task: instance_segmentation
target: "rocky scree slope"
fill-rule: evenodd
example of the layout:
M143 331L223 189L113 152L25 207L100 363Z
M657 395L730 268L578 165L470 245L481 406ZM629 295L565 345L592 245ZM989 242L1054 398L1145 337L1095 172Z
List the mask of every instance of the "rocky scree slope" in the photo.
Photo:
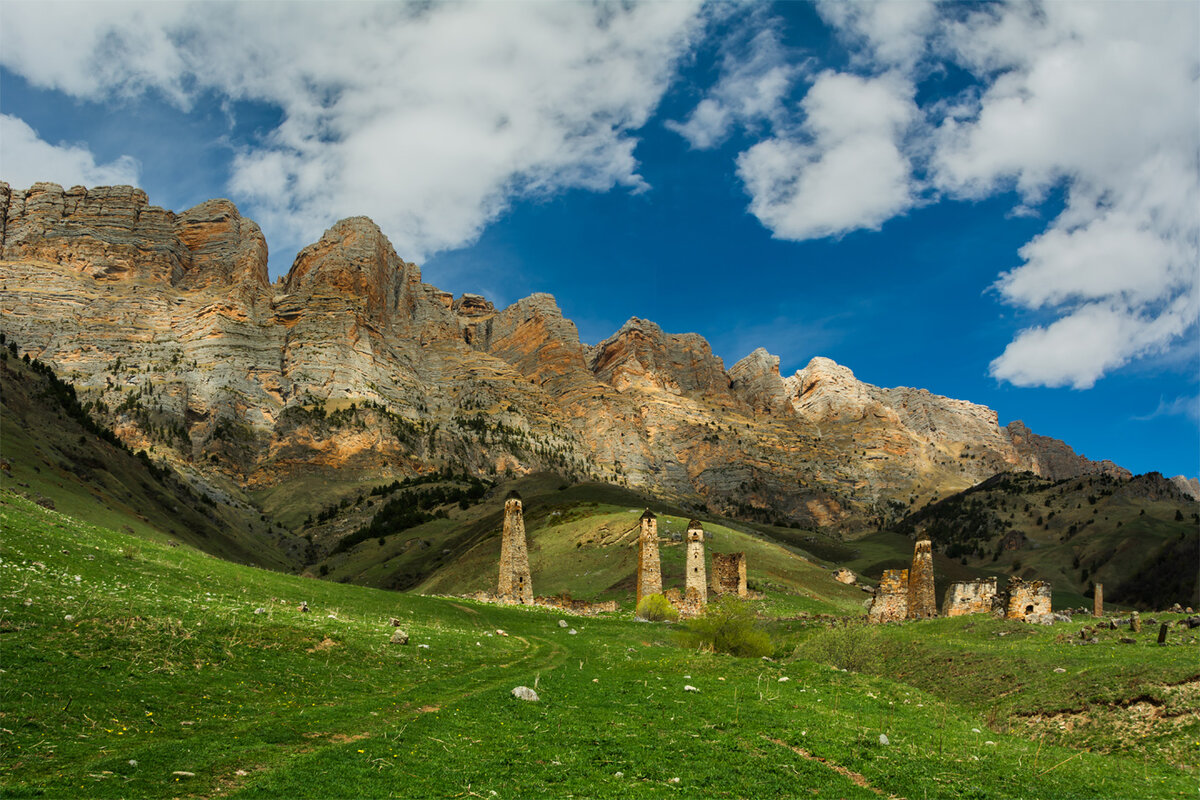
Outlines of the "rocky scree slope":
M299 253L289 273L273 285L267 275L267 248L259 228L226 200L212 200L179 214L150 205L144 191L129 187L70 188L40 182L24 192L0 183L0 304L3 328L25 351L54 366L122 439L200 480L237 487L249 497L290 487L315 507L329 496L310 496L316 484L326 493L447 467L487 476L544 470L627 485L671 500L743 518L850 531L892 520L930 499L966 488L1002 470L1027 470L1052 480L1092 473L1128 474L1109 462L1089 462L1058 441L1030 433L1019 421L1002 428L989 408L908 388L883 389L857 380L848 368L819 357L791 376L780 376L778 358L758 349L727 370L702 336L671 334L636 316L604 342L585 346L550 294L535 294L500 310L478 294L455 297L423 282L419 267L400 258L377 226L364 216L342 220Z

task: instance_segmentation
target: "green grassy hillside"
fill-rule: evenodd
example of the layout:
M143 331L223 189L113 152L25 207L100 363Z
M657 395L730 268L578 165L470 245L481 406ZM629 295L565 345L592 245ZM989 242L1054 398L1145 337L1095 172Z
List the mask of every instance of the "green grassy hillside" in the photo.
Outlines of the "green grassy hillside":
M0 786L7 797L563 797L879 797L1194 797L1197 727L1195 704L1180 710L1162 687L1196 687L1196 645L1154 648L1151 634L1137 644L1069 645L1075 626L1031 627L957 620L832 631L867 635L871 652L901 653L907 667L843 672L822 664L832 652L825 627L777 628L780 656L776 660L741 659L682 649L673 642L672 626L634 622L628 615L572 620L562 629L558 613L396 593L269 572L221 561L187 546L172 548L72 519L8 492L0 493L0 660L5 679L0 684ZM1109 738L1102 747L1010 722L1016 714L1133 702L1133 691L1164 709L1148 737ZM997 712L986 710L985 695L1015 681L1021 687ZM537 688L541 701L526 704L509 693L518 684ZM408 645L388 644L395 616L412 639Z
M379 540L372 537L346 552L332 554L316 569L331 579L389 588L415 588L422 593L458 595L496 589L504 497L512 487L522 494L534 589L537 595L556 596L565 593L582 600L616 600L631 607L635 591L638 521L647 506L658 512L664 586L683 589L685 552L681 539L689 517L681 510L620 487L595 483L567 485L557 475L541 474L496 486L481 500L463 509L452 503L442 509L446 515ZM746 552L750 587L766 592L775 603L801 613L863 613L863 591L834 582L826 568L802 555L799 549L773 540L768 534L736 523L704 520L709 552Z
M159 542L172 540L189 543L222 558L279 569L291 569L299 564L300 551L291 534L267 519L256 510L229 497L194 491L179 475L129 451L110 432L96 425L75 400L74 390L37 362L27 363L4 348L0 355L0 486L82 519Z
M907 534L923 533L931 538L937 550L969 569L1052 581L1057 592L1080 599L1090 596L1093 583L1105 584L1106 600L1144 608L1163 608L1175 603L1200 605L1197 583L1200 568L1194 558L1176 581L1130 580L1140 572L1153 574L1200 544L1200 506L1155 472L1125 480L1099 475L1053 482L1025 473L1002 474L909 516L897 529Z

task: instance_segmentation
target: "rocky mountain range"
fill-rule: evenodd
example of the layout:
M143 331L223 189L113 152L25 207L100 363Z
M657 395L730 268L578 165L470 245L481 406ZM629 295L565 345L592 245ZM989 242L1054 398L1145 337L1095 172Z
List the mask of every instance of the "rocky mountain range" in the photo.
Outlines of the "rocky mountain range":
M74 384L82 403L132 447L170 464L201 489L230 502L255 504L264 494L317 481L327 490L381 483L446 467L483 476L548 470L625 485L712 513L848 532L898 519L914 508L1007 470L1026 470L1054 480L1094 473L1129 476L1112 462L1087 460L1058 440L1032 433L1019 421L1002 428L990 408L916 389L874 387L827 358L816 357L792 376L780 375L778 358L759 348L728 369L699 334L668 334L652 322L634 317L602 343L586 345L550 294L534 294L500 310L479 294L455 297L424 282L419 267L400 258L379 228L364 216L341 220L298 254L288 274L273 283L267 273L267 246L259 227L227 200L211 200L179 214L150 205L145 192L131 187L70 188L41 182L22 192L0 183L0 318L7 337Z

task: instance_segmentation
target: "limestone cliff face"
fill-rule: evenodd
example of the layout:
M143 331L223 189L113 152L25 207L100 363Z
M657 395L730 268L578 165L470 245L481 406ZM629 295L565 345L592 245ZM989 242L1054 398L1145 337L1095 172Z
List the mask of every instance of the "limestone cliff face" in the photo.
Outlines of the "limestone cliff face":
M287 276L274 286L268 282L263 234L227 200L209 201L178 215L149 205L145 193L130 187L72 188L41 184L20 192L0 183L0 307L4 329L24 350L52 364L123 438L232 496L319 475L328 482L383 481L445 466L486 474L547 469L636 486L670 499L740 516L856 529L898 516L911 504L958 491L1004 469L1028 469L1053 478L1119 468L1082 459L1061 442L1032 434L1018 422L1001 429L991 409L914 389L874 387L830 359L816 358L792 376L781 377L778 359L760 348L727 370L702 336L666 333L654 323L635 318L597 346L586 347L551 295L535 294L499 311L479 294L454 297L423 282L419 267L401 260L377 225L362 216L341 221L299 254Z

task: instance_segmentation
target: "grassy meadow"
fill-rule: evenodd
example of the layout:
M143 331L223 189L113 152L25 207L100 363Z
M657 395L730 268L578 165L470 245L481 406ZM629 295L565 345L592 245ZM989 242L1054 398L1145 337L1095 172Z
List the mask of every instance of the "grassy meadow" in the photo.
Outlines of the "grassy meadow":
M1171 647L1156 648L1150 625L1132 646L1110 631L1093 645L1071 645L1085 621L1037 628L978 617L904 625L831 627L768 593L760 607L777 645L773 659L740 659L681 648L673 625L637 622L627 613L584 619L539 609L493 607L453 598L396 593L256 569L78 521L5 491L0 499L0 797L1043 797L1194 797L1200 756L1197 644L1174 626ZM518 684L536 688L540 702L517 701L509 692ZM815 593L811 610L838 613L843 607ZM390 644L391 618L398 618L410 644Z

